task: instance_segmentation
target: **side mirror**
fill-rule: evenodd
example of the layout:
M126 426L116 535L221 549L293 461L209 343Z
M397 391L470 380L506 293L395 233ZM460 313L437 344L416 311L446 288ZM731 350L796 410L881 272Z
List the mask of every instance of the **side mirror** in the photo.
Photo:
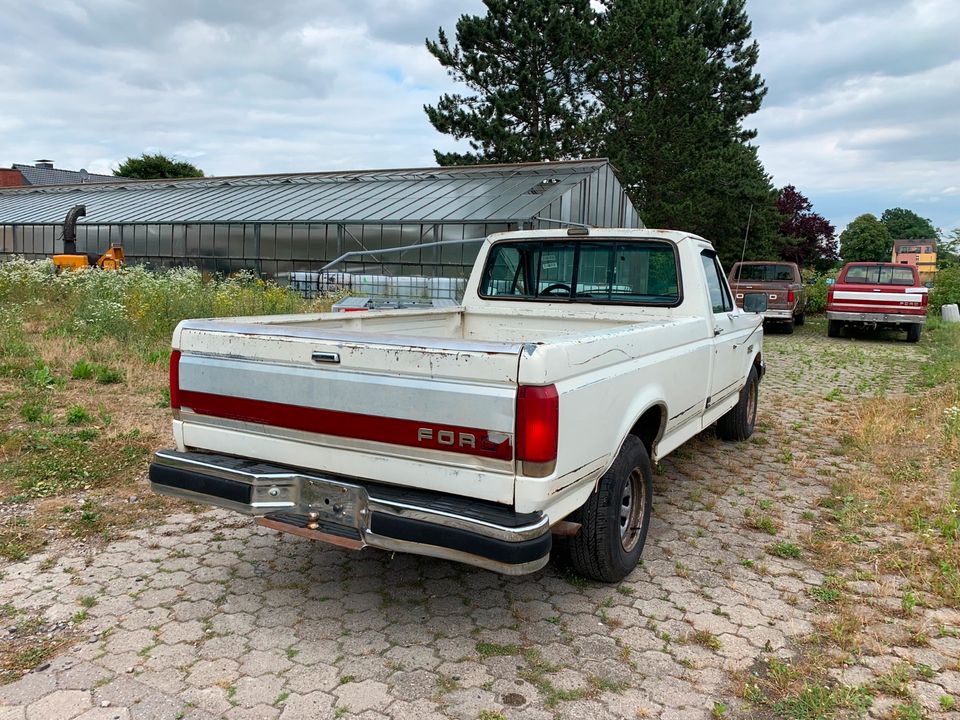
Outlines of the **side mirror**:
M743 308L746 312L757 313L764 313L768 308L768 299L766 293L745 293L743 300Z
M826 278L825 282L827 285L831 285L835 284L836 280L832 278Z

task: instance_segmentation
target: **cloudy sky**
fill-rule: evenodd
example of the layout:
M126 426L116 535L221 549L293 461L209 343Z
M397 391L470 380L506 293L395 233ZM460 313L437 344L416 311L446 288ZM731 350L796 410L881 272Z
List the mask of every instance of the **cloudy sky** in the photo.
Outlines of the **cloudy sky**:
M165 0L0 0L0 167L51 157L58 167L105 172L129 155L158 150L192 162L214 175L348 168L431 166L433 147L452 149L453 142L433 131L420 108L452 87L444 72L422 45L441 26L452 30L458 14L483 10L480 0ZM757 129L761 156L776 185L795 184L838 229L864 211L879 215L886 207L909 207L946 230L960 225L960 1L945 0L747 0L761 52L759 70L770 88L763 109L748 122Z

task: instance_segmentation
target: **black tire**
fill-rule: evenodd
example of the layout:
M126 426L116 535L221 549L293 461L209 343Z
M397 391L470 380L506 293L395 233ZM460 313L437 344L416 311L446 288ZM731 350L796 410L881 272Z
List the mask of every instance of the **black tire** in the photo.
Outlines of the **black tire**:
M841 337L842 331L842 325L840 321L832 320L828 320L828 336L832 338L837 338Z
M756 368L752 367L740 395L737 405L720 418L717 423L717 434L722 440L737 441L744 441L751 436L755 428L758 400L758 376Z
M795 316L794 320L794 324L798 327L805 325L805 313L801 313Z
M794 330L795 322L792 318L788 321L781 324L783 334L793 334Z
M646 448L637 436L629 435L612 465L600 479L597 486L584 505L570 519L581 524L581 530L568 541L568 555L571 566L579 575L603 582L618 582L635 569L642 553L649 525L652 502L652 468Z
M907 342L914 343L920 341L922 325L918 324L911 324L907 326Z

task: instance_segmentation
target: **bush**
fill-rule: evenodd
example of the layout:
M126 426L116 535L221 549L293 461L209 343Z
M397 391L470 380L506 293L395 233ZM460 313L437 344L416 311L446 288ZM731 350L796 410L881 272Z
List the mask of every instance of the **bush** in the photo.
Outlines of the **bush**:
M812 271L805 270L803 273L803 280L807 283L813 282L807 286L808 298L806 309L806 313L820 313L825 312L827 303L827 293L830 287L826 282L828 278L835 279L839 271L834 270L826 273L816 273Z
M941 268L935 275L934 284L929 296L929 314L940 315L942 306L948 304L960 304L960 267Z

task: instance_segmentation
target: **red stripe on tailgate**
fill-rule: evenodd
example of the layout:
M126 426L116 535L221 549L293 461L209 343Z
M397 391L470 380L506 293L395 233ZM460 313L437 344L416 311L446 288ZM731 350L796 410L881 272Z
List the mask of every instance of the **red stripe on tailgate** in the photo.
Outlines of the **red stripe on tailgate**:
M192 409L197 414L262 424L327 435L509 460L514 457L509 438L498 443L491 440L487 430L338 411L181 390L179 394L180 407Z

